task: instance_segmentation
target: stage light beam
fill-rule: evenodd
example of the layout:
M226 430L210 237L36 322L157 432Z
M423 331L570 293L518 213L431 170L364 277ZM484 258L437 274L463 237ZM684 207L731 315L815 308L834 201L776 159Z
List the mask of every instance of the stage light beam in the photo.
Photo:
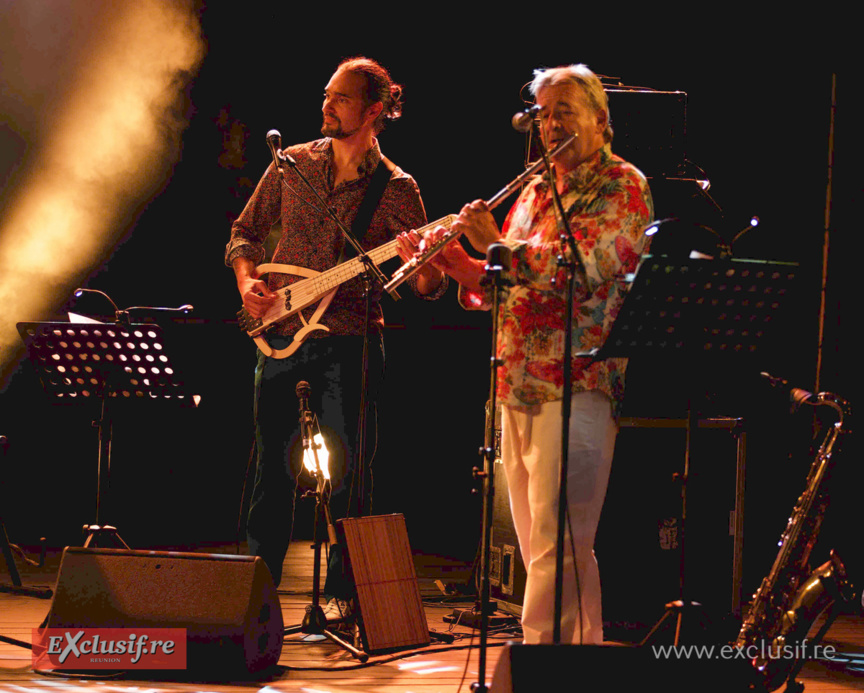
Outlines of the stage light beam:
M41 140L31 144L14 197L6 202L6 213L0 221L0 383L22 348L15 326L16 322L43 319L61 306L77 284L99 265L128 231L135 216L165 184L179 156L182 133L186 125L185 91L206 50L193 4L185 0L104 0L88 5L94 23L74 51L64 46L68 59L78 61L74 68L65 68L61 93L36 95L28 105L41 121ZM81 6L73 2L44 2L45 12L69 12L70 24ZM35 36L43 36L43 26L30 27ZM24 64L28 55L15 55ZM45 48L35 44L34 53Z

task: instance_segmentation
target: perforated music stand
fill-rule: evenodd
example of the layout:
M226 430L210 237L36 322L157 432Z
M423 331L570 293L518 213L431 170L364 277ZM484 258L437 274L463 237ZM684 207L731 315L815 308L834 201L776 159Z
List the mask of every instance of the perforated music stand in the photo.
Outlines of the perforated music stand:
M55 402L69 404L86 404L101 401L101 419L92 423L99 431L99 441L95 523L83 526L86 536L84 546L88 547L98 535L105 535L125 548L129 548L113 526L101 524L101 512L110 473L112 424L108 403L112 400L173 400L181 405L196 406L196 398L183 384L165 345L161 328L151 324L121 324L42 322L23 322L16 325L26 346L30 360L36 367L44 390Z
M686 259L647 255L642 260L616 320L603 346L591 356L598 360L614 357L651 357L677 355L690 359L709 355L722 358L753 355L766 339L793 291L798 274L798 264L744 259ZM685 533L687 513L687 493L692 445L691 434L697 425L695 408L688 396L684 470L681 476L681 499L679 600L667 604L665 613L640 644L649 642L668 618L676 613L677 621L674 644L679 643L684 613L700 606L688 599L685 575Z
M676 351L686 355L753 354L765 339L788 299L798 275L798 264L745 259L690 259L683 261L664 256L647 255L642 261L609 336L597 354L598 359L620 356L668 354Z

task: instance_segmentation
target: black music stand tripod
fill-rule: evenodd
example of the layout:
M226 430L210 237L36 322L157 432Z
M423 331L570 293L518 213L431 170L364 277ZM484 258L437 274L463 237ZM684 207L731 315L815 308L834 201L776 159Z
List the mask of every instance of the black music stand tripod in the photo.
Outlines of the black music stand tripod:
M91 423L98 431L97 481L95 523L83 525L85 549L104 536L121 548L130 549L115 526L102 523L104 505L109 486L112 434L112 400L175 400L183 405L194 405L196 398L182 385L173 362L166 350L161 328L152 324L121 324L48 322L17 323L18 330L27 348L29 358L37 370L45 392L58 403L85 404L100 401L100 417Z
M312 602L306 608L302 624L286 627L283 632L285 636L298 633L309 635L323 636L343 648L364 664L368 659L369 655L341 638L331 631L327 626L345 622L345 618L328 622L320 604L321 558L322 553L321 549L322 543L320 522L325 523L330 536L331 545L335 545L336 539L328 502L327 481L323 472L318 452L322 445L314 441L314 430L317 421L308 406L308 399L311 389L308 382L302 381L297 385L296 392L300 401L300 422L304 460L308 455L314 460L316 483L316 490L307 494L315 498L315 514L313 522L313 583Z
M603 347L594 356L597 360L618 356L668 357L671 353L687 359L711 356L724 360L751 357L785 307L797 276L797 264L740 259L686 259L647 255L643 259L616 321ZM685 615L704 611L700 603L691 600L686 577L687 490L692 452L692 434L698 424L693 399L688 396L685 452L683 473L679 475L681 502L681 521L679 535L679 598L665 605L665 613L639 645L648 644L669 619L674 617L676 624L674 644L679 644Z

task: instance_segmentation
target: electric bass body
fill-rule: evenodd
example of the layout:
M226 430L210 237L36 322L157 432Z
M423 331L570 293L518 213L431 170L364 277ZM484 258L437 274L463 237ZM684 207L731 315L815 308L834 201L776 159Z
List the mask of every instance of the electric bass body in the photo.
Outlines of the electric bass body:
M262 318L252 318L244 307L237 314L240 328L252 338L262 353L269 357L280 359L291 356L315 330L330 330L320 321L341 285L363 273L366 269L363 261L357 256L321 273L298 266L270 263L259 265L256 269L258 276L273 272L296 276L303 278L276 291L278 298ZM302 327L296 332L290 345L282 349L273 349L264 336L266 332L295 313L302 322ZM398 255L397 241L393 240L367 252L369 257L377 266ZM449 215L415 231L420 235L439 226L449 229L455 219L456 215ZM315 309L308 321L301 311L316 303Z

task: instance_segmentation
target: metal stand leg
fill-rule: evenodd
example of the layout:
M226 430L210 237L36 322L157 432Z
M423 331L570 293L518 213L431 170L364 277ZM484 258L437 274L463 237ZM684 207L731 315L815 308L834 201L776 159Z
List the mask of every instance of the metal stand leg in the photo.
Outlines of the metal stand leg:
M320 635L327 638L347 651L360 661L365 663L368 659L368 654L342 639L328 629L328 622L320 604L320 578L321 546L322 542L319 536L319 519L326 519L326 507L322 501L320 485L319 490L314 494L316 498L316 513L313 525L314 539L313 595L311 604L307 606L303 621L298 625L286 627L283 632L284 635L300 633L307 635ZM344 622L344 619L332 623Z

